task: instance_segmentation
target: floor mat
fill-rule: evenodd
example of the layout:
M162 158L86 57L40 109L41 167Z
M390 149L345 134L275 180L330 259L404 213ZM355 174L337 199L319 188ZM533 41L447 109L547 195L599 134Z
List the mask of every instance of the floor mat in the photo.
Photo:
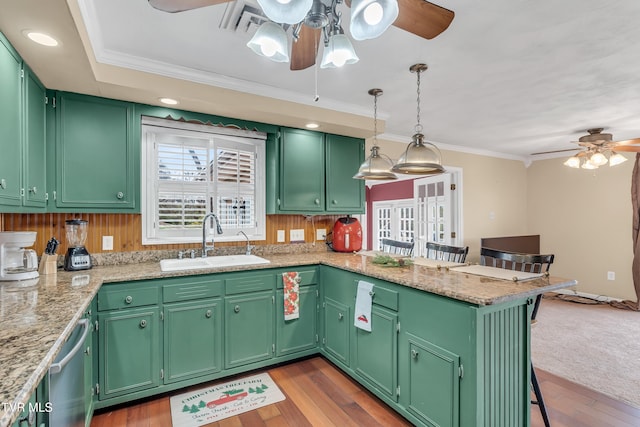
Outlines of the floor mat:
M218 421L225 418L253 410L285 399L285 397L267 373L238 379L225 383L212 386L175 396L170 398L172 422L174 427L188 427L199 426Z

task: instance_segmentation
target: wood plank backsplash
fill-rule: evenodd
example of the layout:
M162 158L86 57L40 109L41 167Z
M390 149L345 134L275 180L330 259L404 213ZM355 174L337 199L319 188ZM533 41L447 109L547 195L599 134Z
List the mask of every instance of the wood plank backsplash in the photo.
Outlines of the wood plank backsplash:
M88 221L88 236L85 246L90 253L102 253L102 236L114 236L114 252L120 252L167 249L198 248L201 244L149 245L142 245L141 240L142 219L140 214L75 214L63 213L17 214L6 213L0 215L0 231L37 231L37 239L33 248L38 254L42 254L48 240L52 237L56 237L60 242L58 253L66 252L65 222L67 219L80 218ZM312 222L302 215L267 215L266 222L266 240L254 242L251 244L277 244L277 230L284 230L288 244L289 229L304 229L306 242L312 242L315 237ZM314 217L315 228L325 228L329 233L340 215L320 215ZM244 245L240 242L220 242L215 245L225 246Z

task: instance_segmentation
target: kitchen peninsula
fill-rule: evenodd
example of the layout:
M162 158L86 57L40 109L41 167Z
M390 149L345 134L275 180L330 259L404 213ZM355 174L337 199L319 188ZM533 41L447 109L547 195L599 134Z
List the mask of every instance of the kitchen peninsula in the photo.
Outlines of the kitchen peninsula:
M54 280L43 275L35 286L2 287L0 345L0 403L0 426L7 426L19 417L18 403L26 403L79 320L88 315L103 335L94 340L92 382L101 386L91 398L96 409L317 353L326 357L416 425L501 426L499 418L512 425L529 425L530 313L535 295L575 285L576 281L552 277L516 282L415 265L401 268L388 268L371 263L372 258L356 254L314 252L301 254L263 255L271 264L208 270L162 272L158 261L95 267L91 270L73 273L59 271ZM195 301L207 305L207 318L225 320L223 328L213 330L224 337L208 337L223 347L215 349L216 365L205 373L178 374L165 350L171 336L167 325L170 309L188 304L181 299L185 286L200 288L207 298ZM155 360L146 361L154 370L149 384L120 385L121 378L108 378L105 362L105 334L102 327L126 312L159 317L161 312L165 325L145 320L137 328L160 338L150 341ZM234 340L224 332L236 324L231 316L244 314L243 304L253 295L266 298L271 325L267 334L269 353L253 360L233 353ZM301 311L313 312L308 324L317 341L296 348L296 339L281 318L282 271L300 271L300 296L308 295L316 304L301 303ZM371 334L354 328L352 320L358 279L374 283ZM121 310L120 295L132 305Z

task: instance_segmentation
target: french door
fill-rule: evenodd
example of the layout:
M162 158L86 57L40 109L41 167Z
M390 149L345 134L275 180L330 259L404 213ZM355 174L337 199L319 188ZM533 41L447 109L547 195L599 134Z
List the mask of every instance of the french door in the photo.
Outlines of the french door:
M373 250L381 250L381 239L388 238L401 241L410 242L414 240L414 199L407 199L405 200L397 200L377 202L373 202L373 209L374 213L373 218Z

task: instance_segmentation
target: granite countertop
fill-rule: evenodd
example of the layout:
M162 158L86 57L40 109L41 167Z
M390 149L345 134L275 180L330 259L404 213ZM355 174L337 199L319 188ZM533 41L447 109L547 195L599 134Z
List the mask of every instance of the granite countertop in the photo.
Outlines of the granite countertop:
M327 252L261 255L272 262L269 264L206 270L193 270L174 272L162 272L158 261L99 266L89 270L77 272L58 271L56 275L40 277L36 282L0 283L0 410L0 427L9 426L18 416L17 403L26 403L48 369L103 283L245 270L321 264L339 268L481 306L501 303L575 285L577 281L552 277L517 282L495 279L456 272L452 269L437 269L416 265L405 267L385 267L372 263L372 257L362 255Z

